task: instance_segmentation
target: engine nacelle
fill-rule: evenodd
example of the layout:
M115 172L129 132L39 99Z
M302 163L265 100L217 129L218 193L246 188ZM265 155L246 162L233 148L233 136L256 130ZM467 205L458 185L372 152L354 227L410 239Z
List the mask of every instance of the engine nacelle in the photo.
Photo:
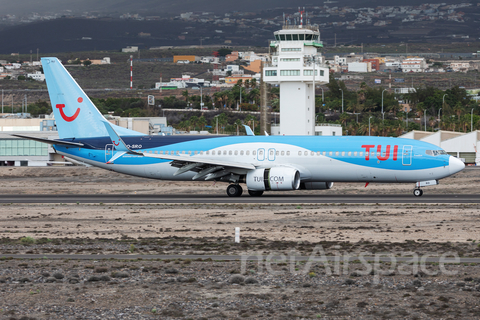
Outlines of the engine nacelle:
M321 190L330 189L332 188L334 183L332 182L302 182L300 185L300 189L305 190Z
M274 167L272 168L267 168L251 170L247 172L246 179L246 183L249 190L256 191L266 191L270 190L274 191L289 190L297 190L300 186L300 174L298 170L288 167Z

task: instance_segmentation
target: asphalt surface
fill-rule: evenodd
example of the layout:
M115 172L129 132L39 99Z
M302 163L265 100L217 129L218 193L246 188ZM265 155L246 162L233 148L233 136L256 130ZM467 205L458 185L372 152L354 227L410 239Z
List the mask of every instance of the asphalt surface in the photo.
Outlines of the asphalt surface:
M412 262L414 258L406 256L391 256L379 253L377 256L350 256L346 257L330 256L301 256L257 255L162 255L107 254L93 254L89 255L73 254L0 254L0 258L27 259L45 259L49 260L56 259L85 260L109 260L113 259L124 260L133 260L140 259L144 260L187 259L211 259L215 261L239 261L243 260L254 261L264 260L273 262L304 261L321 262L342 260L355 261L361 260L368 262ZM441 262L446 263L480 263L480 258L475 258L455 257L451 255L446 255L443 257L419 257L414 261L422 262L437 263Z
M272 193L257 197L252 197L248 195L244 195L240 197L229 197L225 195L197 194L193 195L175 194L146 195L136 194L102 194L86 195L58 194L14 195L0 195L0 203L113 203L181 203L185 204L192 203L209 203L220 204L224 203L283 204L306 204L329 203L360 203L364 204L373 203L397 203L401 204L422 203L480 203L480 195L476 194L425 194L420 197L416 197L411 194L365 195L297 195L292 194L286 195Z

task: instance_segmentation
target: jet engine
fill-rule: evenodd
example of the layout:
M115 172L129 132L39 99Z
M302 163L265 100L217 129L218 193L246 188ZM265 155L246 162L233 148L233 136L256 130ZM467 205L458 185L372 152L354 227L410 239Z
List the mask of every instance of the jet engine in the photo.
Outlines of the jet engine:
M246 179L246 183L249 190L256 191L266 191L270 190L274 191L289 190L297 190L300 186L300 174L298 170L290 167L274 167L272 168L266 168L251 170L247 172Z

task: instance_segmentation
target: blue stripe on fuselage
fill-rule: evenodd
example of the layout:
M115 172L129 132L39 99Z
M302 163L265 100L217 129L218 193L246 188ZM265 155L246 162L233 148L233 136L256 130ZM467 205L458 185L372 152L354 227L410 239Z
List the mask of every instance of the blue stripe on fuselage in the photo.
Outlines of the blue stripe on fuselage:
M287 136L178 136L139 136L121 137L132 150L153 151L193 151L205 151L224 147L230 149L244 150L261 148L262 143L270 143L277 144L277 151L289 150L290 146L299 147L309 151L326 153L326 157L352 164L376 168L400 170L413 170L433 168L448 165L448 155L430 156L425 153L426 150L439 150L440 148L434 145L416 140L395 138L349 136L345 137ZM57 150L83 157L96 161L105 162L105 146L112 143L109 137L78 139L73 141L84 143L86 147L81 149L69 147L56 146ZM159 163L169 161L132 155L126 155L114 162L120 164L135 165ZM411 165L403 165L402 160L403 146L412 146L413 150ZM292 164L303 162L308 156L291 154L288 161L282 161L283 163L288 162ZM378 160L377 149L380 144L382 154L390 145L390 152L387 160ZM369 150L375 154L370 156L368 161L365 156L366 148L361 146L374 146ZM397 160L393 159L394 146L398 146ZM224 158L217 155L208 158ZM359 157L359 152L363 152L363 157ZM350 151L352 156L347 156ZM357 156L352 155L357 151ZM338 150L339 155L335 155Z

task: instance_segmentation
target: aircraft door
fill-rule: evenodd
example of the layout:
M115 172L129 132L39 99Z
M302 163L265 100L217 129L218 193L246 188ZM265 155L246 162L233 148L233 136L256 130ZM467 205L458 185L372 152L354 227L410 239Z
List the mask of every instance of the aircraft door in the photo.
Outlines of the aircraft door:
M265 159L265 149L261 148L257 150L257 160L260 161L264 161Z
M107 163L113 156L113 148L114 150L113 144L107 144L105 147L105 163Z
M275 161L276 154L276 150L274 148L270 148L269 150L268 148L268 160L271 161Z
M412 157L413 153L412 146L405 145L407 146L403 146L402 155L402 164L405 166L410 166L412 163Z

